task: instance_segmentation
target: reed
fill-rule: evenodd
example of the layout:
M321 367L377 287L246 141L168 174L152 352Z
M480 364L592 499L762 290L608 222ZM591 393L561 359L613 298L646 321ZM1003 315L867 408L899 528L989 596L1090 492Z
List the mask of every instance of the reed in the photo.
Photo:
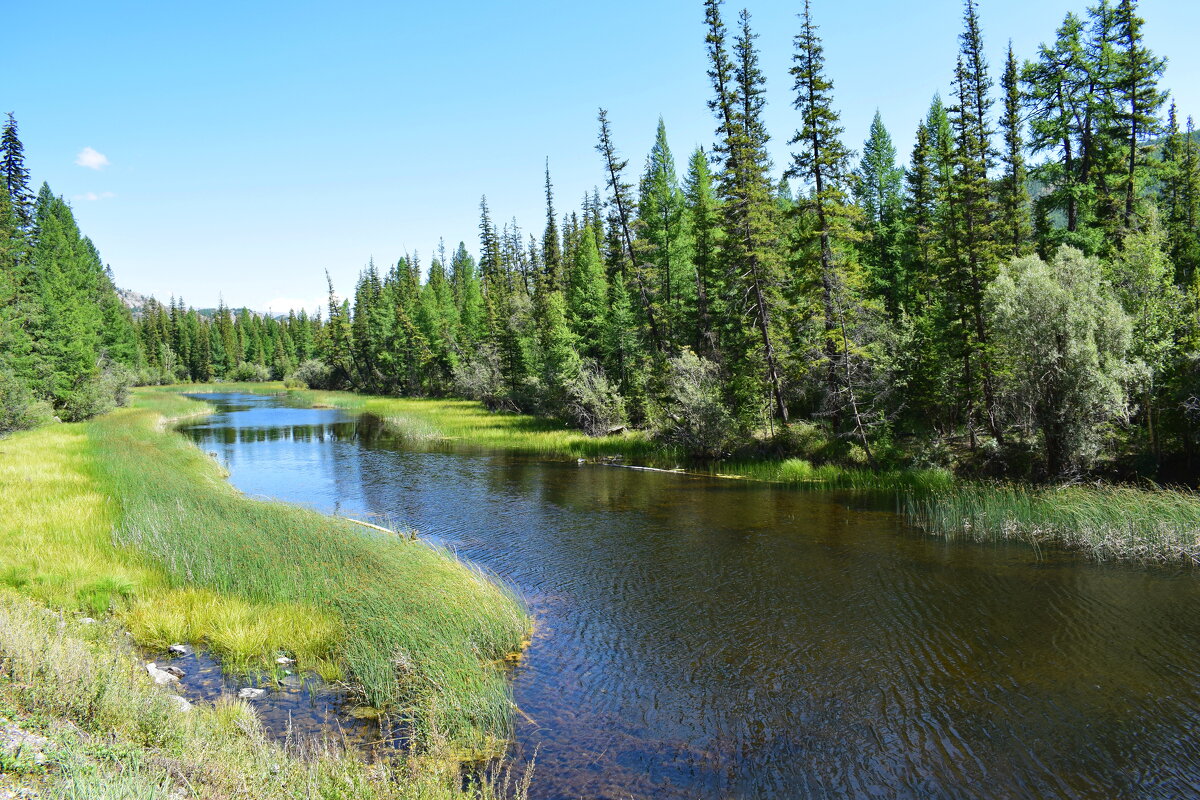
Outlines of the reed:
M1103 485L1040 487L1006 484L961 483L944 488L934 493L906 495L902 505L911 520L931 532L951 537L962 536L978 540L1016 539L1038 546L1056 545L1079 549L1098 559L1124 559L1200 563L1200 497L1192 491Z

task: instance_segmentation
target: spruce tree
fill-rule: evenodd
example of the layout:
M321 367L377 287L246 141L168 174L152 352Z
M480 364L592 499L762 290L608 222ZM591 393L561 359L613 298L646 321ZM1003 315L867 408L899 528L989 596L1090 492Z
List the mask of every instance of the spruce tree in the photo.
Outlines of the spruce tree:
M1002 251L1015 258L1026 254L1032 233L1022 131L1020 78L1017 63L1010 39L1005 68L1001 83L1004 94L1004 110L999 122L1004 144L1000 159L1004 169L997 188L1000 217L999 223Z
M730 283L730 313L750 319L751 330L733 327L723 344L732 376L732 393L743 419L750 423L765 393L779 420L786 425L788 417L772 315L780 301L781 267L778 250L778 223L770 175L771 163L767 150L768 137L762 117L765 104L765 78L760 69L748 12L742 11L731 54L726 50L725 28L719 13L720 0L706 0L710 69L715 98L710 103L719 121L717 153L722 162L718 180L727 235L723 252Z
M796 148L789 173L806 181L811 189L807 199L800 201L797 207L812 217L811 235L815 240L815 259L814 282L819 286L821 327L820 348L826 393L826 401L835 433L840 432L843 418L848 416L869 460L873 462L860 395L852 362L854 358L850 332L858 327L852 318L861 314L855 295L856 281L845 242L853 240L854 216L848 199L851 181L850 153L841 140L843 129L832 103L833 82L825 75L823 46L811 13L811 2L805 0L801 32L794 37L793 68L795 98L794 105L802 120L790 143ZM890 144L878 135L875 169L884 173ZM899 177L885 174L883 182L890 184ZM894 170L894 148L890 155ZM880 198L888 188L875 195Z
M647 267L648 278L653 281L660 314L661 329L669 352L674 352L680 340L687 338L686 323L690 314L693 277L691 273L690 247L684 226L684 202L678 183L674 160L667 141L665 125L660 116L654 145L647 159L646 169L641 182L638 210L638 239L635 250Z
M8 197L21 228L26 231L33 225L35 207L34 198L29 185L29 171L25 166L23 145L19 137L18 125L12 112L9 112L0 137L0 175L7 190Z
M726 291L726 282L721 266L721 212L715 192L707 155L698 147L690 158L684 189L686 218L693 247L693 269L696 281L696 333L692 346L701 354L714 361L720 357L719 320L725 319L723 299Z
M896 149L878 111L876 111L854 184L854 193L861 211L865 236L862 248L872 292L881 299L894 320L908 304L908 282L902 255L903 170L896 165Z

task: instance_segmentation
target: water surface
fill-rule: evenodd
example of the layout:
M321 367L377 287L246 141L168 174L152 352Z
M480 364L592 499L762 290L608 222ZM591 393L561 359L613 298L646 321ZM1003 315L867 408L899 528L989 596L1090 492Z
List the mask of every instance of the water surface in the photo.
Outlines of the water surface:
M1189 571L1090 563L1066 552L1035 552L1021 545L951 544L911 529L895 514L832 497L758 484L410 443L337 409L289 409L279 397L204 395L219 413L184 430L202 449L215 453L241 491L410 527L507 579L527 597L538 622L534 640L515 675L518 759L538 755L532 796L545 800L577 798L1004 797L1180 797L1200 795L1200 681L1200 581Z

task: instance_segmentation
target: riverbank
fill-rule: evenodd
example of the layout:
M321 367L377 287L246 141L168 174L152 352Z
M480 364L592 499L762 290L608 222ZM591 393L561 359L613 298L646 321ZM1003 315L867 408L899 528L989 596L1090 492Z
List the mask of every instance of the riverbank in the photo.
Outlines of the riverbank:
M204 411L203 405L167 392L139 391L132 406L86 423L50 426L0 440L0 583L11 619L30 620L29 602L70 617L74 612L112 621L152 649L176 642L202 643L234 669L271 669L278 657L295 658L296 668L351 682L366 703L411 720L416 756L393 768L363 767L347 785L379 779L376 789L329 796L413 797L390 784L397 775L427 775L413 786L442 786L444 797L457 795L456 759L497 754L507 741L513 707L502 659L521 648L530 620L513 594L450 556L427 546L284 504L249 500L228 485L219 466L181 437L163 431L167 420ZM89 706L43 707L61 693L54 668L14 673L19 643L0 646L5 715L58 716L87 731ZM121 676L122 690L156 692L129 655L120 655L96 640L88 658ZM141 763L148 757L136 749L176 735L163 728L192 726L177 714L138 721L131 711L130 758ZM120 689L100 678L89 690L97 703ZM211 714L253 718L246 706L206 710L198 718ZM28 658L54 664L59 656L36 651ZM312 795L262 792L255 797Z
M1097 559L1200 563L1200 497L1194 491L1107 485L1041 486L965 481L942 469L873 469L814 463L811 459L792 457L718 463L698 471L723 477L756 480L808 489L882 492L896 496L897 509L915 525L933 535L982 541L1019 540L1036 548L1060 546L1080 550ZM420 442L443 441L476 447L550 457L604 459L616 457L666 468L677 467L683 460L679 454L659 446L640 431L628 431L612 436L593 438L554 421L528 415L489 412L479 403L461 400L378 397L344 392L286 389L282 383L188 385L164 387L177 392L244 391L259 393L287 393L298 405L334 407L375 416L396 433Z

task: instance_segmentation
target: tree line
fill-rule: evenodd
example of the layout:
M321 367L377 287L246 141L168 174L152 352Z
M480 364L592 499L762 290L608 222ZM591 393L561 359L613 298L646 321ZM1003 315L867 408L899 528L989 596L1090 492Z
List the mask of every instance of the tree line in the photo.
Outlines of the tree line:
M369 264L349 297L338 298L331 283L326 314L276 319L222 309L211 319L177 304L153 305L137 322L135 366L146 381L275 376L314 386L411 395L465 395L495 407L559 416L595 434L637 425L698 456L781 453L867 465L940 464L1013 477L1058 477L1092 469L1173 480L1194 477L1200 434L1200 231L1200 155L1191 117L1182 120L1160 84L1166 61L1149 50L1135 0L1103 0L1066 18L1050 40L1022 64L1010 48L996 80L986 58L977 2L966 0L953 81L946 99L935 95L904 167L878 113L859 154L848 146L809 2L800 13L790 74L795 123L785 175L777 180L765 124L766 83L748 10L727 23L720 0L706 0L703 10L715 140L677 165L662 121L640 172L620 152L607 112L598 111L597 164L602 185L562 212L546 165L544 226L532 233L498 220L481 200L477 258L462 242L450 253L441 245L426 267L412 254L381 270Z

